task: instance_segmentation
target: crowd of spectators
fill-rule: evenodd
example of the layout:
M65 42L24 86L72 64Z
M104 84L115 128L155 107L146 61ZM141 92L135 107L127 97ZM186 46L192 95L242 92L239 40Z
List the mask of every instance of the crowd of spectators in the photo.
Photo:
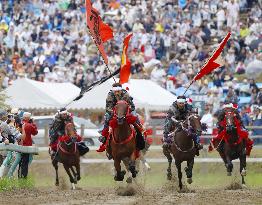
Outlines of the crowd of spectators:
M130 32L134 33L129 52L132 62L132 72L136 78L150 78L165 87L168 81L172 81L174 88L186 85L198 71L210 53L217 45L220 40L230 31L233 33L225 51L225 66L214 75L214 84L219 87L228 76L232 81L234 73L244 74L247 66L253 60L261 60L261 54L262 46L261 42L262 20L261 1L243 0L233 0L225 1L219 0L209 1L189 0L185 1L153 0L125 0L93 0L93 6L99 11L105 22L113 28L116 37L106 45L110 63L110 69L114 69L120 65L121 46L124 35ZM6 79L3 86L7 87L14 80L21 77L25 77L46 82L71 82L80 87L84 84L88 84L108 74L88 33L85 22L85 0L63 0L59 1L51 0L7 0L0 2L0 57L1 67L6 73ZM245 16L240 18L240 12Z
M262 0L202 0L180 0L176 1L170 0L92 0L94 8L98 10L104 21L114 29L114 39L104 45L109 57L110 69L114 70L120 66L120 59L123 38L127 33L134 32L130 45L129 56L132 62L132 78L143 78L153 80L173 93L178 94L179 89L187 86L211 53L230 30L232 35L223 53L224 66L213 73L210 77L191 85L191 92L198 94L206 94L209 98L208 110L213 114L220 106L223 93L222 87L226 86L238 95L245 93L251 95L251 104L257 104L261 113L262 99L261 89L257 87L252 78L257 77L257 72L248 75L243 81L243 85L238 88L238 82L246 76L246 72L252 70L255 64L261 65L262 55ZM5 0L0 2L0 62L3 79L2 87L7 88L16 78L28 78L39 81L48 82L71 82L80 87L90 84L109 74L88 32L85 21L85 0Z

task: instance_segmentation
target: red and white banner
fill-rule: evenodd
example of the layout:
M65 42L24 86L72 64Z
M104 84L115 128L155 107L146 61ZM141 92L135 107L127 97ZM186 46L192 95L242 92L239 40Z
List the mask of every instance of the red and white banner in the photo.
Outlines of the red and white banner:
M223 66L223 60L220 55L222 51L230 37L231 34L230 31L220 44L218 48L216 49L214 53L209 59L199 72L194 78L194 81L201 79L203 76L207 75L217 68Z
M133 36L132 32L125 37L125 38L123 42L123 49L122 53L121 62L120 76L119 83L123 84L128 82L131 72L131 62L128 58L128 56L127 54L129 42L132 36Z

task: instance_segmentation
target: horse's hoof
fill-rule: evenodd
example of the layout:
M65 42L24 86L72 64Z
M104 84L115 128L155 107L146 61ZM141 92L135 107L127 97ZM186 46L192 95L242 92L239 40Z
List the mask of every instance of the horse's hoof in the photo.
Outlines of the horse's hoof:
M138 172L136 170L132 172L132 178L136 178Z
M145 162L145 165L148 171L152 170L151 169L151 168L147 162Z
M128 177L126 181L128 184L132 183L132 178L130 177Z
M187 178L187 183L190 184L193 182L192 178Z
M77 189L76 188L74 183L70 184L72 185L71 189L73 190Z
M227 172L227 176L231 176L232 174L232 172Z
M246 176L246 174L247 174L245 169L244 168L241 172L241 176Z
M59 186L59 183L55 183L55 186Z
M247 189L247 188L246 184L242 184L241 187L242 185L242 189Z
M123 181L124 177L126 173L126 171L124 170L122 171L114 177L114 180L117 181Z
M167 180L171 180L172 178L172 174L170 173L171 174L167 174Z
M116 181L123 181L124 177L115 176L114 179Z

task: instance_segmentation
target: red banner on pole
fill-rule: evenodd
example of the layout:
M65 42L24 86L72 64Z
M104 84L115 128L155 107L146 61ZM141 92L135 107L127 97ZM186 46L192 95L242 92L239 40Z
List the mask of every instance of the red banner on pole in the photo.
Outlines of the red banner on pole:
M121 62L120 77L119 82L122 84L127 83L129 79L131 71L131 63L129 59L128 58L127 52L128 48L129 42L133 34L131 33L125 37L125 38L123 42L123 48L121 60Z
M90 0L86 0L86 18L87 26L94 41L103 58L105 63L108 65L108 59L104 49L103 43L107 41L108 40L113 38L113 31L108 25L104 23L99 15L97 10L92 7Z
M218 48L216 49L214 53L209 59L207 62L202 68L198 74L194 77L194 81L201 79L204 76L208 74L217 68L221 67L222 65L220 55L223 49L230 37L231 33L228 33L227 35L220 44Z

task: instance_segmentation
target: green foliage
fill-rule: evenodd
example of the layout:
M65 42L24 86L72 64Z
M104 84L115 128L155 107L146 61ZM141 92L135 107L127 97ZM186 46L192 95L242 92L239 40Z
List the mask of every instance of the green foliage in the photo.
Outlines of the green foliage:
M33 179L32 178L22 179L18 179L2 178L4 179L0 179L0 191L9 191L15 189L33 189L31 188L35 187L35 183Z

